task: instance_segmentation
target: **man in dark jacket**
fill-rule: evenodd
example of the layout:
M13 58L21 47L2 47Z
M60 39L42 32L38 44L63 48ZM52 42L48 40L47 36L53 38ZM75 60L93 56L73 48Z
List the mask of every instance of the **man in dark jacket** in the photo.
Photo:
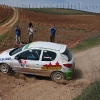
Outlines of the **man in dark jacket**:
M21 30L18 25L17 25L15 29L14 29L16 33L16 43L17 45L20 41L20 44L22 44L21 41L21 36L20 38L21 32Z
M54 42L55 38L56 28L55 30L55 25L53 25L50 29L50 42Z

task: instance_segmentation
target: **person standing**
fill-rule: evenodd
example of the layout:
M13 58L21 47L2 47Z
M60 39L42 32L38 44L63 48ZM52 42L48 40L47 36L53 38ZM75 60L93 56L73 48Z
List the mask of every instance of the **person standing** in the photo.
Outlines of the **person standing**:
M33 26L30 26L28 29L29 33L29 37L28 42L31 43L33 39L33 34L34 30Z
M21 42L21 30L19 26L17 25L15 29L14 29L16 33L16 44L21 43L19 44L23 44Z
M55 26L54 24L50 29L50 42L54 42L55 40L55 35L56 31Z

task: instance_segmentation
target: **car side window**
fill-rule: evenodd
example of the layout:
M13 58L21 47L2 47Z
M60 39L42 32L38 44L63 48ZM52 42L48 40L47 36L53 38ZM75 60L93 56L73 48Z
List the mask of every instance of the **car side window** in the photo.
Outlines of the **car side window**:
M44 50L43 52L42 61L53 61L56 57L56 53L51 51Z
M25 51L21 53L18 55L17 55L19 59L32 60L39 60L41 52L41 50L35 49L31 49L26 51Z

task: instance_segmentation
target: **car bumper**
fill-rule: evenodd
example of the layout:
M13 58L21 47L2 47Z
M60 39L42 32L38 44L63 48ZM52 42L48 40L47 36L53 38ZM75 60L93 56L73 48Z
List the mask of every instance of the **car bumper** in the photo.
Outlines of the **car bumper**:
M74 70L72 68L70 71L69 69L66 73L65 71L66 79L72 79Z

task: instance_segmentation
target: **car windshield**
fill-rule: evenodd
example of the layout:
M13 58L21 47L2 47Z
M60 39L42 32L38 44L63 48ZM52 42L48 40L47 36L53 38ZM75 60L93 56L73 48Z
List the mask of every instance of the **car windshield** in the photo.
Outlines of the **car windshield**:
M9 55L11 56L21 51L22 51L23 45L22 47L13 49L14 50L10 51Z
M68 61L71 61L72 57L72 55L70 51L66 48L66 49L62 54L67 56L68 57Z

